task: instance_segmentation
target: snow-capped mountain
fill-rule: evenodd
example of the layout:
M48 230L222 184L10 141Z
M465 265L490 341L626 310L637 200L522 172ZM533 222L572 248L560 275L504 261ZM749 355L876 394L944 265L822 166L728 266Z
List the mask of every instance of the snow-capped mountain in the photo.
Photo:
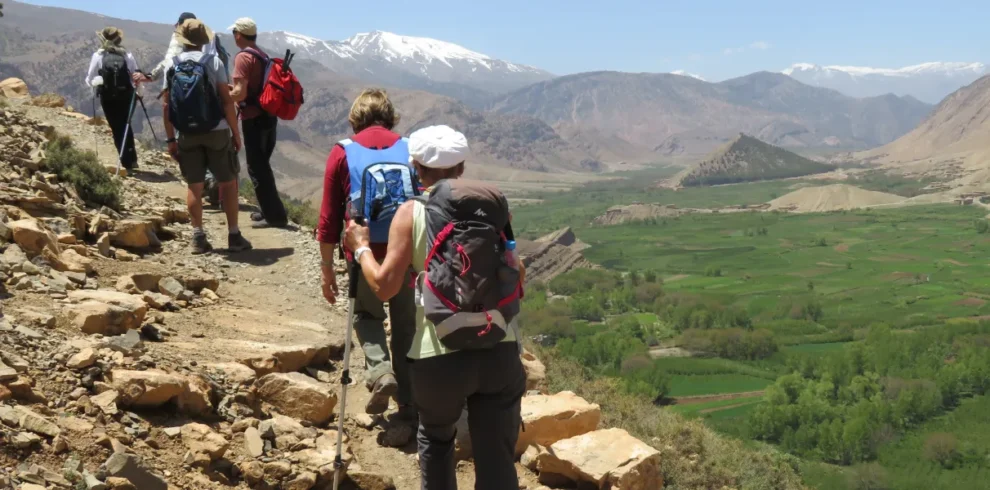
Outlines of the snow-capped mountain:
M690 73L684 70L676 70L671 72L671 74L690 77L702 81L708 81L700 75L696 74Z
M910 95L920 100L930 103L937 103L949 94L987 74L987 66L978 62L931 62L895 69L835 65L823 66L806 63L796 63L782 72L804 83L834 89L854 97L866 97L893 93L897 95Z
M289 32L278 31L260 33L258 43L279 53L290 49L337 72L355 77L406 88L425 89L456 96L468 88L488 93L501 93L554 77L551 73L532 67L499 60L452 43L426 38L406 36L380 31L357 34L342 41L327 41Z

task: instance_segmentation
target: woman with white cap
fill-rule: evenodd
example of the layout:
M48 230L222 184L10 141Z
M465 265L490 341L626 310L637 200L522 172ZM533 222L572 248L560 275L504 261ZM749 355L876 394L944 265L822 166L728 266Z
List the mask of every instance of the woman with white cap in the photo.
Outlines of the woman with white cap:
M521 423L521 399L527 387L517 340L512 328L507 330L505 338L491 349L452 351L439 340L435 325L426 319L421 305L417 310L417 329L412 346L408 354L413 400L420 418L417 438L423 490L453 490L457 488L454 456L455 426L466 404L476 472L475 490L502 490L519 488L515 465L515 448ZM365 253L358 258L362 272L375 293L384 300L391 297L401 288L410 268L422 273L429 249L425 205L418 201L409 201L401 206L391 224L387 253L381 265L369 254ZM464 135L446 126L433 126L418 130L409 137L410 158L427 193L441 180L458 178L463 175L469 148ZM352 222L347 227L345 239L350 251L369 247L369 230Z

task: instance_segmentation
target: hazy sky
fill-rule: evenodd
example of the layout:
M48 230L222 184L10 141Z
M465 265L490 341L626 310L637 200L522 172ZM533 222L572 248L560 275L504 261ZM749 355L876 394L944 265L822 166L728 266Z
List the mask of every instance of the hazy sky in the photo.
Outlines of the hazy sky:
M686 70L714 81L760 70L779 71L796 62L884 67L897 67L929 61L990 61L990 2L983 0L952 1L882 0L821 0L813 2L796 0L682 1L656 0L464 0L380 1L288 0L157 0L137 2L121 0L31 0L27 3L75 8L128 19L174 23L181 11L192 11L217 30L225 29L238 16L253 16L262 30L287 30L325 39L344 39L358 32L381 30L450 41L497 58L533 65L560 74L606 69L639 72Z

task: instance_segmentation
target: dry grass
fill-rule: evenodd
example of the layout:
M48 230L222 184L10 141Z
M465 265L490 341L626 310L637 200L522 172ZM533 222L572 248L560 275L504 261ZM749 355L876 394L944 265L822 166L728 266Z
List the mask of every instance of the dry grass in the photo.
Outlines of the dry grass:
M613 379L589 376L580 365L556 355L551 349L531 348L547 367L547 378L551 392L570 390L601 406L604 426L622 428L661 451L662 455L661 469L666 489L673 490L737 488L756 490L780 490L805 489L797 470L799 462L797 458L781 453L768 446L749 448L739 441L720 436L699 421L687 420L674 413L655 406L647 399L626 394Z

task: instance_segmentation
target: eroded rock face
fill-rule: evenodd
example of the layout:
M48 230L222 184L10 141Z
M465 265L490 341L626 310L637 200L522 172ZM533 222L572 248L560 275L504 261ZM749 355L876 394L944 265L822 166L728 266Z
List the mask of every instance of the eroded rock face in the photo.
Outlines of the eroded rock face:
M146 249L157 248L161 246L161 242L156 233L156 228L154 222L150 220L144 220L132 219L117 222L110 233L109 238L111 244L118 247L141 250Z
M540 481L545 484L558 483L563 479L581 485L591 485L591 488L622 490L650 490L663 488L663 481L660 472L660 452L620 429L606 429L559 441L538 456L537 466L540 472Z
M257 380L254 387L259 399L264 403L279 413L318 425L326 424L332 417L333 410L337 402L337 397L329 385L319 382L300 373L271 373Z
M16 78L8 78L0 82L0 92L4 97L13 98L23 98L31 96L27 85L22 79Z
M186 390L187 382L183 377L155 370L141 371L116 370L112 371L112 387L120 393L119 403L123 407L152 408L161 406L171 401L182 394Z
M124 308L96 301L86 301L80 304L66 306L62 312L63 317L67 319L71 325L86 334L100 334L108 336L123 334L130 329L138 328L141 323L133 312Z
M60 247L56 235L37 220L29 218L10 222L6 224L11 230L14 242L27 254L32 257L42 254L46 248L57 257L60 252Z
M521 359L527 378L527 391L534 390L543 392L545 390L546 378L546 369L542 362L533 354L525 349L521 355Z

